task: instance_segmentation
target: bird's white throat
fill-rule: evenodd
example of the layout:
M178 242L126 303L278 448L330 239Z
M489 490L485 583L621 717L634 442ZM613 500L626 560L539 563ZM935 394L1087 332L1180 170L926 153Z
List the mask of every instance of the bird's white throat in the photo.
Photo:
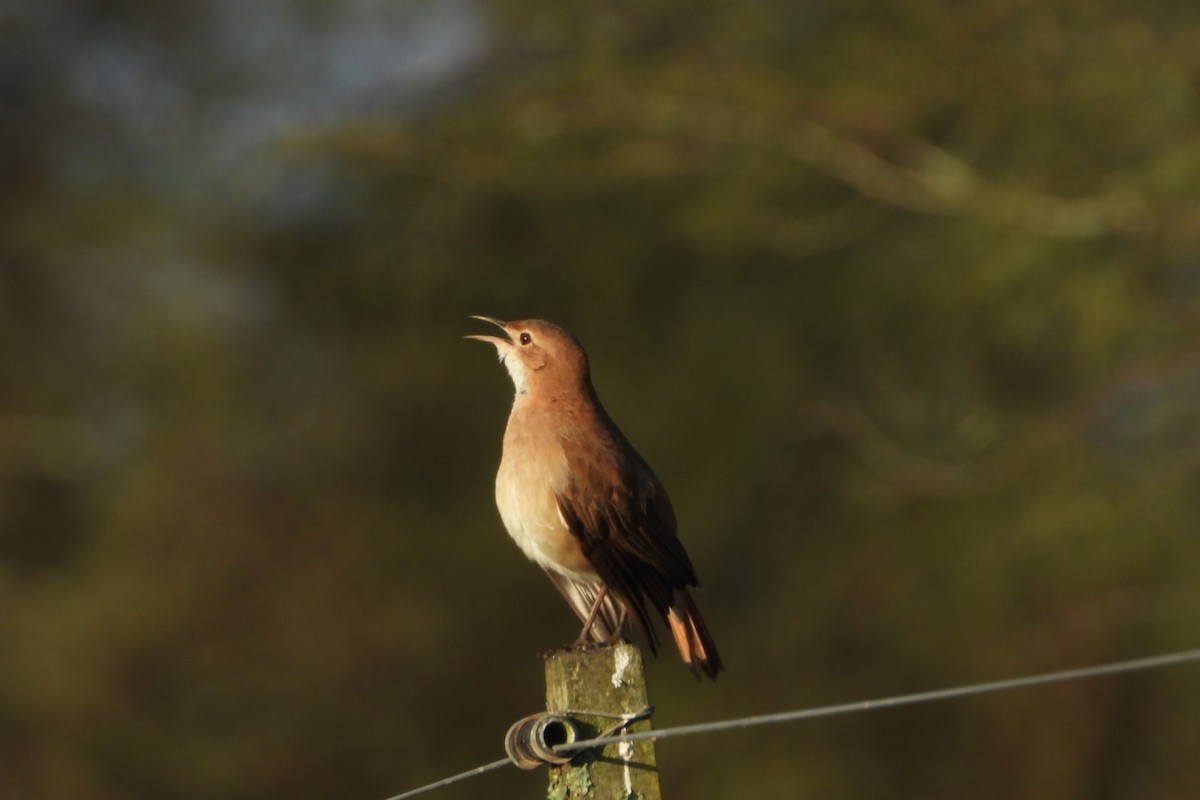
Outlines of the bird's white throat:
M514 385L517 396L518 395L524 394L526 389L526 381L525 366L517 356L510 350L506 348L497 347L499 359L504 365L509 373Z

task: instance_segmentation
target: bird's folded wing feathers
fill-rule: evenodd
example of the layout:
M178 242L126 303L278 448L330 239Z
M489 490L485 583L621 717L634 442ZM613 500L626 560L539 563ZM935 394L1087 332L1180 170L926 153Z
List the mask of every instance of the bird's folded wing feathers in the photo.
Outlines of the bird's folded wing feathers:
M600 590L600 584L583 582L548 569L546 573L555 587L582 621L586 621L594 605ZM603 643L611 641L618 633L624 634L619 607L615 596L610 592L605 598L590 628L590 634L593 640Z
M605 458L605 452L583 452L578 445L563 443L572 479L556 497L559 509L571 533L579 538L584 555L604 582L629 608L653 643L656 637L650 622L646 600L662 615L672 604L676 587L697 585L693 566L676 534L674 517L669 500L649 467L640 459L621 468L614 457Z

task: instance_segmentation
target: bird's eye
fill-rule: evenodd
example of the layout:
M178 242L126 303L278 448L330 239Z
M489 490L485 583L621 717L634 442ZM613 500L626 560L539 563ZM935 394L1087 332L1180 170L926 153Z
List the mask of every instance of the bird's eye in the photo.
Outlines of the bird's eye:
M532 341L532 337L530 333L526 332L522 332L519 336L519 341L521 345L529 345Z

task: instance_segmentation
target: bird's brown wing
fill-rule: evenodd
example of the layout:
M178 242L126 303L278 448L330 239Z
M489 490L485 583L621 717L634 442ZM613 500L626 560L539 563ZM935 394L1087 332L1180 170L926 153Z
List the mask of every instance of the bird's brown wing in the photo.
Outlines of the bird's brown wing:
M694 569L677 536L674 515L668 497L648 465L629 447L586 448L579 441L563 442L571 480L557 496L558 507L570 531L579 538L583 553L602 580L629 610L646 632L652 650L656 650L657 636L648 613L651 606L663 617L671 606L678 588L697 585Z

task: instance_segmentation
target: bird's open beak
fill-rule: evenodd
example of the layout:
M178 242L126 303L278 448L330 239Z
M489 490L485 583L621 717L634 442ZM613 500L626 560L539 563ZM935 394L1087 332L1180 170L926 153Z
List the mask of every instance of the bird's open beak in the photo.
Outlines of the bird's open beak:
M476 340L491 343L499 349L508 347L512 344L510 339L493 336L473 334L474 335L466 335L462 338ZM507 333L507 326L503 321L490 317L478 315L470 315L470 318L476 319L490 323L499 327Z

